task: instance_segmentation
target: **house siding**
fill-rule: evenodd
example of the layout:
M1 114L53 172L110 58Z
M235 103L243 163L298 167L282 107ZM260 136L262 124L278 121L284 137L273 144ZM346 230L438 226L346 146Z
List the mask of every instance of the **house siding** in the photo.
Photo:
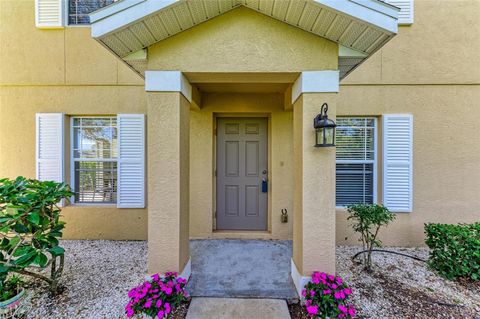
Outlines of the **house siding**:
M413 187L413 213L397 213L397 219L382 238L386 244L415 246L423 244L423 223L428 222L454 223L480 221L480 196L480 135L477 130L480 114L480 64L476 63L480 50L478 13L480 9L480 2L475 0L449 1L417 0L415 4L415 24L401 27L397 36L350 75L342 81L337 101L337 116L364 115L381 117L385 113L412 113L414 122ZM35 176L35 112L63 112L68 115L84 115L128 113L147 113L146 98L143 80L125 65L91 38L89 27L70 27L60 30L42 30L35 28L34 1L18 1L0 0L0 134L0 177ZM279 175L272 175L271 183L274 188L270 196L269 233L254 235L261 238L291 239L293 223L293 114L281 109L282 97L277 94L236 94L236 99L221 93L208 93L203 96L204 106L201 111L191 111L190 176L190 237L201 238L224 236L212 232L214 206L213 169L213 112L251 112L270 116L270 168ZM64 209L64 219L68 222L65 237L71 239L147 239L147 209L118 209L113 206L69 206ZM200 55L198 50L183 50L177 57L183 61L165 59L174 48L182 49L186 44L182 40L189 32L200 45L207 45L198 30L223 22L222 17L166 40L173 46L167 48L162 44L154 45L149 53L154 57L149 63L152 68L173 69L195 64ZM289 63L293 61L298 68L313 70L335 68L337 61L318 59L307 65L308 59L292 60L295 56L309 57L307 47L304 55L294 50L289 56L282 55L268 67L253 59L254 71L292 71ZM229 68L238 61L247 66L251 47L237 46L230 64L185 70L193 72L216 71L253 71ZM358 238L350 231L344 210L336 210L336 238L338 244L354 244ZM268 18L273 30L285 30L301 37L303 43L314 36ZM331 42L319 38L315 45L329 52L335 47ZM382 198L381 156L379 155L378 175L378 200ZM281 208L289 208L289 224L280 224ZM381 155L381 130L379 126L378 147ZM252 237L247 234L233 234L234 237ZM285 48L293 44L285 38ZM194 144L193 136L203 142Z

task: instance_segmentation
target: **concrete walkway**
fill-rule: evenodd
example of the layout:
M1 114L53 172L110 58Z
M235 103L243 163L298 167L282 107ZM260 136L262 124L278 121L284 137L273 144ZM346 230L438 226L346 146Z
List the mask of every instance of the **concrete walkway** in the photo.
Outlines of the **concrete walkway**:
M221 298L193 298L190 305L186 318L187 319L265 319L290 319L290 317L286 301L277 299L243 299Z
M293 299L298 297L290 275L292 248L292 241L268 240L190 240L190 250L192 261L192 274L187 288L191 295L195 297L250 298Z

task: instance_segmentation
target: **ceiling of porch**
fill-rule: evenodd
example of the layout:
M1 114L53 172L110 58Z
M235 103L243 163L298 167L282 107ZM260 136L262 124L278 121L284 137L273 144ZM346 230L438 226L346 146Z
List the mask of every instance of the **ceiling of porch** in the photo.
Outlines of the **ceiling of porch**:
M244 6L293 26L340 44L339 61L340 78L343 78L392 38L397 33L397 24L398 8L377 0L123 0L92 13L90 18L92 23L92 36L103 45L122 59L137 72L143 76L147 66L147 56L145 48L238 7Z

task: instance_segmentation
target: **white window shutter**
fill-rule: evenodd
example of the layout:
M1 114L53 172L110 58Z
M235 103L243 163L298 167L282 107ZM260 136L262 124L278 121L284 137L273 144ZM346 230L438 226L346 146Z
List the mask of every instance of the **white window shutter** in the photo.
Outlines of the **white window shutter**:
M397 115L383 115L383 201L385 206L393 212L412 212L413 183L412 179L413 163L413 117L409 114L401 114Z
M387 0L386 2L399 8L400 8L399 16L398 20L398 24L402 25L403 24L413 24L414 20L414 0Z
M145 208L145 116L142 114L120 114L117 116L118 134L118 145L119 149L118 170L117 203L118 208Z
M37 28L62 28L65 24L65 12L66 8L65 6L66 0L35 0L35 22Z
M64 113L36 113L36 179L43 181L49 181L64 182Z

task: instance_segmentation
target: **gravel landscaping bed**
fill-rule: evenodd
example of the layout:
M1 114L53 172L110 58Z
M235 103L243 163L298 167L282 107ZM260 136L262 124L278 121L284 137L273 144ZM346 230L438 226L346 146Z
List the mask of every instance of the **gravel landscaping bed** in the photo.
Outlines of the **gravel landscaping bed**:
M428 270L424 263L390 254L374 254L373 259L375 267L373 273L366 273L361 270L361 266L352 263L351 258L360 248L354 247L337 247L337 271L353 288L352 300L358 311L358 318L473 318L480 315L480 285L467 282L458 283L445 280ZM66 251L66 260L64 274L61 282L65 289L56 297L50 297L46 285L36 279L29 282L36 292L33 299L34 309L29 318L67 319L72 318L101 319L124 318L124 307L128 300L126 292L143 281L146 273L146 265L147 247L145 241L83 241L61 241ZM423 248L415 249L407 249L395 248L394 250L426 258L427 250ZM185 305L179 309L176 318L183 318L189 306ZM298 306L292 306L296 318L302 318L302 309Z
M351 256L362 249L355 247L337 247L337 271L353 288L352 300L358 309L358 317L371 318L475 318L480 315L480 285L462 284L444 279L428 269L425 263L411 259L391 254L373 253L374 269L372 273L367 273L361 270L361 265L354 264L351 260ZM393 250L416 256L426 260L428 256L428 248L385 248L389 250Z
M443 279L427 268L425 263L411 259L391 254L372 253L374 268L371 273L364 272L361 265L352 262L351 257L357 252L362 250L358 247L351 247L339 246L337 250L337 273L353 288L353 293L350 299L357 309L357 318L394 318L450 318L473 319L480 318L480 283L473 283L468 281L454 282ZM428 258L428 248L387 248L383 249L396 251L426 259ZM303 308L298 304L293 304L289 306L292 318L297 319L304 319L309 318Z
M56 319L77 318L100 319L125 318L124 308L128 300L127 293L133 287L144 281L146 272L146 266L147 246L145 241L105 241L101 240L91 241L83 240L81 241L62 241L61 245L65 248L66 253L64 273L61 282L64 287L64 291L54 298L50 297L46 285L36 279L33 285L42 286L35 289L36 294L33 299L34 309L31 318L41 318Z

